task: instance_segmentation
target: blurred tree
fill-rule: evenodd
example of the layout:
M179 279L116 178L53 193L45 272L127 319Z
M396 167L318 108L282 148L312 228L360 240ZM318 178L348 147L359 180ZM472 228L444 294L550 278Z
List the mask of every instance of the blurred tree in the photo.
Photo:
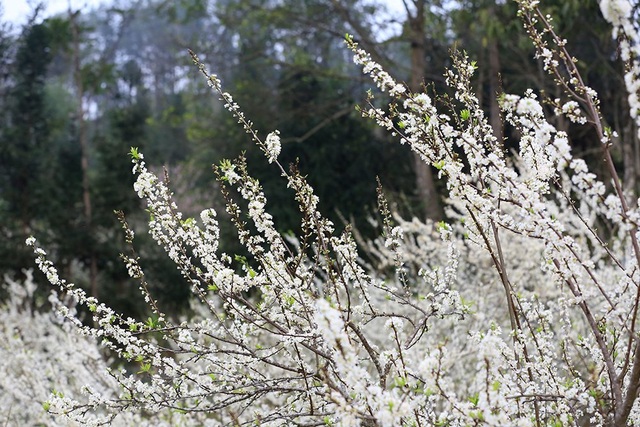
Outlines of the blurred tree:
M216 2L215 16L225 30L222 34L232 43L223 47L234 69L229 70L229 64L223 65L223 73L230 77L222 82L256 124L256 128L266 133L277 128L282 132L283 144L282 158L287 163L298 163L302 172L309 175L321 199L323 211L339 224L342 218L355 221L362 228L367 228L366 218L375 199L375 174L400 176L405 190L412 187L406 178L413 172L405 167L409 160L395 147L384 144L378 132L358 118L353 105L364 98L365 89L357 70L349 66L350 55L344 47L344 34L350 27L336 11L332 3L322 0L307 0L303 2L252 0L226 0ZM266 192L276 207L277 225L283 229L294 229L299 225L293 223L297 209L289 194L279 194L271 189L276 187L270 169L257 150L248 145L246 136L233 125L233 119L223 115L207 122L210 131L204 131L207 125L199 126L199 153L216 151L218 157L233 157L245 150L254 172L264 185ZM350 12L362 16L374 10L358 2ZM323 173L310 173L321 168ZM215 144L216 150L208 148Z
M85 93L86 76L81 63L82 58L80 35L81 30L78 21L80 11L74 11L68 10L69 26L71 33L71 55L73 74L73 85L76 103L75 123L77 131L77 138L80 149L81 177L83 210L85 226L89 235L93 237L95 233L93 221L93 213L91 197L91 187L89 173L89 151L88 132L86 120ZM97 277L98 273L98 263L95 245L91 244L87 247L89 262L89 283L91 295L95 298L99 298Z
M2 198L3 232L5 238L2 247L2 262L5 266L19 268L33 264L27 260L30 256L24 248L24 240L32 233L38 219L47 214L45 206L47 183L43 178L50 124L46 114L45 89L47 69L51 60L50 43L50 32L45 24L31 24L24 28L19 38L13 64L3 71L11 87L6 88L7 96L3 101L6 107L3 112L5 126L2 132L3 141L0 145L0 197Z
M395 41L400 41L408 44L408 55L410 59L409 73L400 73L397 67L392 66L394 62L384 46L390 40L376 40L376 33L371 25L367 25L354 11L351 3L344 0L330 0L333 7L342 17L355 34L359 43L372 54L373 58L387 69L396 74L396 78L407 81L409 89L415 93L424 91L425 76L428 71L427 57L432 57L437 67L447 62L446 56L439 56L438 52L443 50L442 46L447 46L446 25L446 14L441 1L414 0L403 1L405 15L403 23L403 30L399 37L393 37ZM434 169L424 162L417 153L412 153L415 182L414 187L417 198L417 206L422 216L436 220L442 219L444 215L442 204L434 179Z

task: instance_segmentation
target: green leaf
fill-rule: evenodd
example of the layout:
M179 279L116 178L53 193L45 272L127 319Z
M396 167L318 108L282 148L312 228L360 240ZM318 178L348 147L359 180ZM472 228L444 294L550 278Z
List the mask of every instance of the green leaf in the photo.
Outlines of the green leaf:
M439 221L436 227L438 231L445 230L449 230L450 228L450 226L444 221Z
M407 384L406 379L407 378L401 377L396 377L394 380L394 385L397 387L401 388L405 386Z
M477 393L469 397L469 402L473 404L475 406L477 406L479 401L479 394Z
M220 165L219 166L222 171L226 171L232 168L233 166L232 162L231 161L227 159L224 159L220 161Z
M140 155L137 147L132 147L131 146L129 155L135 160L139 160L140 159Z
M141 364L141 368L137 373L137 374L146 373L150 372L151 367L151 363L143 363Z
M151 318L153 317L148 317L146 324L146 325L149 329L153 329L157 327L158 326L157 319Z

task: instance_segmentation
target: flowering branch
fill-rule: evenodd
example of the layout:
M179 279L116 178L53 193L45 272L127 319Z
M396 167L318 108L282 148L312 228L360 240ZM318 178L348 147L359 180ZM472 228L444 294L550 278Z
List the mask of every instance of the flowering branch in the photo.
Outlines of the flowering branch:
M518 132L518 147L512 156L495 136L471 85L477 65L460 52L452 55L453 66L444 75L453 95L449 98L411 93L348 37L355 61L393 101L385 108L378 107L372 90L361 113L395 134L446 181L448 222L435 223L403 219L391 212L378 183L382 236L373 242L361 242L372 261L364 262L350 228L340 232L318 209L318 198L296 164L287 169L279 162L280 134L276 129L262 139L216 76L191 52L192 58L212 89L281 176L299 206L301 234L293 237L280 233L259 180L252 177L245 158L221 161L214 169L245 256L222 253L216 209L205 209L198 218L184 218L173 200L167 176L162 179L148 171L143 154L131 149L136 192L149 210L149 233L175 264L192 292L192 315L187 319L168 319L150 292L136 251L122 257L130 276L140 282L141 294L155 315L146 322L125 318L61 278L45 252L31 237L38 264L56 291L87 309L94 319L91 327L82 323L69 305L55 303L58 313L84 335L97 338L124 362L125 368L111 371L107 390L92 388L85 401L54 394L46 403L47 410L79 422L110 423L141 418L155 425L284 425L426 426L431 425L635 425L640 423L640 350L636 329L640 298L640 252L637 239L640 211L629 203L609 154L614 134L603 123L597 94L585 84L563 40L533 0L518 0L519 13L546 70L567 93L568 101L553 100L556 114L564 114L576 124L595 127L613 183L612 191L571 150L568 135L551 125L534 90L499 96L505 122ZM638 83L636 33L625 1L603 0L600 5L621 41L632 107ZM127 241L132 246L134 233L120 214ZM597 230L599 223L609 226L606 234Z

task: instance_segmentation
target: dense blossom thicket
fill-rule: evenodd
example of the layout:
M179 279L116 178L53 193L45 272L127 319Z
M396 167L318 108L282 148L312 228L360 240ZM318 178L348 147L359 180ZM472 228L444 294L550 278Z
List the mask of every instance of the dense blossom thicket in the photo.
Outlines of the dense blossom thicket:
M578 425L640 425L640 345L637 320L640 303L638 223L640 214L635 196L624 191L609 152L618 134L602 122L597 93L584 83L572 57L535 0L518 0L519 14L545 70L564 88L565 98L548 100L553 109L547 109L534 91L499 97L505 122L519 138L517 153L506 153L503 141L497 141L471 85L476 66L462 53L453 54L453 67L444 74L454 96L433 98L424 93L410 93L404 84L397 82L348 37L356 62L393 101L383 109L372 96L360 112L390 131L437 169L447 188L447 222L434 223L394 216L379 188L382 237L359 248L350 230L340 231L317 210L318 198L296 167L286 168L279 163L280 137L276 130L262 139L214 75L210 75L194 55L195 62L228 109L263 152L299 204L302 232L296 237L279 233L258 180L253 179L243 158L222 162L215 168L230 217L249 256L237 257L218 251L219 231L216 209L204 210L199 219L184 218L173 201L167 180L148 171L142 153L131 149L136 193L147 202L150 235L167 251L193 292L192 317L179 320L168 318L150 294L140 260L134 250L122 257L155 315L144 321L123 317L62 278L32 237L38 265L54 287L55 316L31 311L16 289L3 314L0 344L14 349L0 363L9 376L0 375L0 400L10 422L56 423L180 425L543 426ZM601 9L620 45L631 115L640 129L640 73L638 27L628 0L600 0ZM590 174L586 161L573 156L567 134L555 128L545 115L553 112L597 132L609 177ZM107 369L93 340L110 349L122 361ZM74 303L93 314L93 324L80 322ZM133 249L134 234L121 214L126 236ZM15 391L18 383L34 391L27 396Z

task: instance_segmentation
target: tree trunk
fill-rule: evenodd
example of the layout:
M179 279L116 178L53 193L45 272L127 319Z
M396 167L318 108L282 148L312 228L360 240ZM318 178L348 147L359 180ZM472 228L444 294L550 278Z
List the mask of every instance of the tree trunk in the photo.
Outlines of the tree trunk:
M426 57L425 45L426 41L425 24L425 0L414 0L415 12L414 16L407 7L407 16L410 32L411 54L411 73L409 85L409 89L415 93L423 92L423 78L426 65L425 59ZM424 161L417 153L413 152L413 162L415 174L415 179L416 191L420 204L421 209L425 217L434 220L441 220L444 216L441 200L436 188L432 166Z
M74 81L76 96L76 107L78 139L80 144L81 154L82 186L84 213L87 233L93 240L92 210L88 169L89 165L88 156L88 146L86 124L84 117L85 112L83 103L84 93L84 87L82 78L80 58L81 59L79 30L77 20L80 11L72 12L69 9L69 14L73 39L73 65ZM93 243L92 242L89 252L90 263L89 268L90 292L93 297L98 297L97 274L97 259Z
M498 95L501 90L499 77L500 73L500 63L497 39L493 36L489 42L488 50L489 56L489 83L490 105L490 123L492 127L494 135L499 142L502 142L504 136L502 119L500 109L498 102Z

